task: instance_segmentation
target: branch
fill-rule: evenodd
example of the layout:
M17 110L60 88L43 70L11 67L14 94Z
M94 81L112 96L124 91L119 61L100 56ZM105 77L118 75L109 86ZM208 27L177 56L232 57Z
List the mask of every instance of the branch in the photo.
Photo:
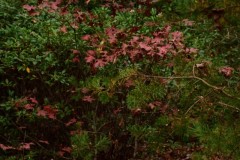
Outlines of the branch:
M218 102L218 104L224 107L226 107L234 109L238 111L239 113L240 109L234 106L227 104L226 104L222 102Z
M188 112L192 109L194 105L198 103L199 101L203 99L202 95L201 97L200 95L199 99L192 104L185 113L186 116Z
M193 76L172 76L166 77L162 76L148 75L138 72L137 75L137 76L139 75L143 77L149 78L153 78L168 79L195 79L199 80L203 83L209 87L215 89L213 90L217 90L221 92L227 96L233 98L240 100L240 98L234 96L228 93L224 90L224 87L221 87L215 86L209 83L205 80L199 77L195 76L194 70L194 66L193 68Z

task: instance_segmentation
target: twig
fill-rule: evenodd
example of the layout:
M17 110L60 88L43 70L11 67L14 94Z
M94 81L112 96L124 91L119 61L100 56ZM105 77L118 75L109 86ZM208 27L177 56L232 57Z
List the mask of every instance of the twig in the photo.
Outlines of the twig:
M237 110L239 113L240 109L234 106L227 104L226 104L222 102L218 102L218 104L222 106L231 108Z
M136 74L138 75L149 78L153 78L168 79L195 79L199 80L206 85L214 89L215 90L221 91L224 94L229 97L238 99L239 101L240 99L240 98L234 96L230 94L225 91L224 90L222 87L215 86L209 83L203 79L199 77L192 75L194 76L174 76L166 77L160 76L150 75L146 75L139 72Z
M196 104L205 97L200 96L199 99L192 104L185 113L186 116L187 114L194 106Z
M133 157L135 158L137 154L138 144L137 137L135 137L134 140L134 150Z
M39 143L37 143L39 142L30 136L25 133L27 132L24 132L20 129L19 128L16 123L12 121L12 123L16 128L16 129L24 135L24 140L25 142L25 137L28 137L30 139L36 144L43 149L48 150L44 147Z

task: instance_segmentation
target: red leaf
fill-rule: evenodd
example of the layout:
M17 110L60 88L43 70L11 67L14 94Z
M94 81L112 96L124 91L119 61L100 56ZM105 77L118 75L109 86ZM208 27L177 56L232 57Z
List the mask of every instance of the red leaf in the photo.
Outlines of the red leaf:
M128 31L131 33L136 33L140 28L141 27L134 26Z
M132 80L128 80L125 82L125 86L128 88L132 86L134 86L134 82Z
M63 157L65 152L61 151L58 151L57 154L61 157Z
M84 94L89 92L89 89L84 87L84 88L81 89L81 92L84 93Z
M171 30L171 25L170 27L169 25L165 27L165 31L167 35Z
M75 54L79 54L80 52L78 50L72 49L72 53Z
M47 7L49 7L49 2L45 1L39 5L38 6L39 9L43 9Z
M172 37L172 41L180 42L182 40L183 36L182 32L176 31L171 33Z
M90 96L84 96L82 100L86 102L92 103L95 99Z
M27 104L23 107L27 110L33 110L34 108L34 104Z
M86 41L90 40L91 36L89 35L85 35L80 38L85 41Z
M163 57L167 54L169 47L170 46L161 46L163 47L158 47L159 52L157 54L161 56L162 57Z
M72 150L71 147L64 147L63 146L62 151L69 153L71 153Z
M132 112L134 116L137 115L138 115L143 111L139 108L135 108L137 109L133 109Z
M33 145L35 144L31 142L29 143L22 143L22 145L17 149L20 150L30 150L32 144Z
M221 68L220 67L219 72L223 74L224 76L229 77L231 76L233 71L234 71L234 68L225 66Z
M36 7L31 5L25 4L27 5L23 5L23 8L28 11L32 11L36 9Z
M117 58L117 55L113 54L114 55L106 55L105 54L104 59L106 62L104 63L108 62L112 62L115 63Z
M106 31L105 31L108 37L108 40L110 44L113 44L117 42L116 35L121 32L117 29L113 27L110 28L107 28Z
M93 66L94 66L94 68L102 67L106 65L106 63L101 59L97 59Z
M186 48L186 53L197 53L198 49L194 48Z
M95 51L92 50L88 50L87 53L87 55L95 55L96 54Z
M146 51L150 51L152 48L146 44L142 42L140 42L139 45L141 49L145 49Z
M61 13L59 14L64 15L68 14L67 7L65 7L61 9Z
M183 22L185 26L193 26L194 25L194 21L190 21L189 19L185 19L181 21Z
M47 113L46 111L42 110L38 110L37 112L37 116L39 116L46 117Z
M71 60L75 63L79 63L80 61L79 57L75 57Z
M40 12L36 12L32 10L28 12L30 16L36 16L40 14Z
M67 33L67 27L66 26L62 26L61 28L60 26L60 31L64 33Z
M57 152L60 157L63 157L65 153L71 153L72 152L72 148L70 147L64 147L61 149L62 150Z
M162 105L163 104L159 101L155 101L153 102L148 104L148 106L152 109L153 109Z
M138 43L139 37L135 36L132 36L134 37L130 40L130 44L134 46L134 45Z
M92 0L85 0L85 3L88 4L90 4L88 3Z
M156 37L152 39L151 42L152 43L153 43L157 44L162 45L162 44L164 41L164 39L162 38Z
M126 55L127 53L127 51L128 45L124 43L123 42L122 47L123 53L121 54Z
M161 114L162 113L165 113L169 107L167 104L164 104L160 109Z
M46 111L48 118L52 119L56 119L56 114L58 110L53 108L52 108L48 105L49 106L44 106L44 109L42 110Z
M14 147L10 146L5 146L4 144L0 144L0 148L5 151L11 149L16 149Z
M50 5L51 9L56 10L58 9L58 4L60 4L56 1L57 2L51 2L51 7Z
M36 98L29 98L30 101L35 104L38 104L38 100L37 102Z
M64 124L67 126L69 126L75 123L76 122L77 122L76 118L72 118L71 120L70 118L70 121Z
M47 117L51 119L56 119L57 109L54 109L49 106L45 106L44 105L43 110L38 110L37 114L38 116Z
M95 57L91 55L87 55L89 56L85 57L85 61L88 63L92 63L95 59Z
M72 28L77 29L79 28L77 24L76 23L72 23L70 24Z
M77 12L73 14L76 20L80 22L83 20L84 20L85 16L86 15L82 12L78 11L75 11Z

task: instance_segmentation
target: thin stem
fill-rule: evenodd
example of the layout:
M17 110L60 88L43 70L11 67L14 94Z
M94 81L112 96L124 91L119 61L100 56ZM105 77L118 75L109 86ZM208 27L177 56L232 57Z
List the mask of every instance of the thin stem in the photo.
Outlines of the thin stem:
M135 75L139 76L138 75L148 78L153 78L168 79L196 79L200 81L209 87L214 89L215 90L221 91L222 93L229 97L238 99L239 101L240 99L240 98L234 96L228 93L224 90L224 88L216 86L213 85L209 83L203 79L199 77L192 75L194 76L174 76L166 77L160 76L150 75L146 75L142 73L139 72Z
M234 106L227 104L226 104L222 102L218 102L218 104L224 107L226 107L234 109L238 111L239 113L240 109Z
M201 96L200 95L199 99L192 104L185 113L186 116L187 114L194 106L196 104L201 100L204 98Z

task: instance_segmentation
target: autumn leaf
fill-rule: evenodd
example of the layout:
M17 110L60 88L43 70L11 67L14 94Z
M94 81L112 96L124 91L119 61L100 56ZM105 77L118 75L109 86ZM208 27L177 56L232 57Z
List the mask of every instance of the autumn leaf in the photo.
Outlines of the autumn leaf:
M38 5L38 8L42 10L43 9L47 7L49 7L49 2L47 1L46 1L42 2L42 3Z
M58 8L59 3L56 1L55 2L51 2L51 6L50 4L51 9L55 10L59 9Z
M109 28L107 28L106 31L105 31L108 37L108 40L110 44L115 44L117 42L117 38L116 37L119 32L120 34L120 30L117 29L113 27Z
M186 19L182 20L182 21L185 26L193 26L194 25L194 21L190 21L189 19Z
M163 103L159 101L155 101L153 102L148 104L148 106L152 109L157 108L155 107L160 107L162 104Z
M90 96L84 96L82 99L83 101L91 103L96 100Z
M140 114L142 111L140 108L137 108L132 110L132 114L135 116Z
M193 53L197 53L198 49L194 48L186 48L185 52L187 53L191 53L189 54Z
M33 145L35 144L31 142L29 143L22 143L20 147L19 146L18 150L30 150L31 149L31 145Z
M152 48L146 44L142 42L139 43L140 48L146 50L146 51L150 51Z
M225 66L225 67L220 68L219 71L219 72L225 76L226 77L230 77L231 76L233 71L234 71L234 68Z
M63 146L62 151L69 153L71 153L72 150L71 147L64 147Z
M65 152L61 151L58 151L57 154L61 157L63 157Z
M47 113L46 111L42 110L38 110L37 112L37 116L39 116L46 117Z
M14 147L10 146L5 146L4 144L0 144L0 149L4 150L4 151L12 149L16 149Z
M85 87L81 89L81 92L85 94L89 92L89 89Z
M46 111L48 118L52 119L56 119L56 114L58 110L53 108L52 107L48 105L49 106L44 106L43 110Z
M51 119L56 119L56 115L58 110L53 108L49 106L44 106L42 110L38 110L37 112L37 116L47 117Z
M73 119L69 119L71 120L64 124L67 126L67 127L75 123L76 121L77 123L77 119L75 118L71 118Z
M85 3L88 4L90 4L88 3L92 0L85 0Z
M40 12L32 11L30 11L28 12L30 16L36 16L40 14Z
M34 109L34 105L32 104L28 104L24 105L24 108L27 110L33 110Z
M35 104L38 104L38 100L37 102L36 98L29 98L30 101Z
M30 68L28 66L26 69L27 73L30 73Z
M85 35L80 38L85 41L86 41L90 40L91 36L89 35Z
M151 40L151 43L161 45L163 44L164 40L163 38L155 37Z
M79 28L77 23L72 23L70 24L72 28L77 29Z
M74 57L72 60L72 62L77 63L81 62L80 61L79 57Z
M125 55L127 54L127 50L128 46L127 44L123 43L121 48L122 48L123 51L122 54Z
M91 55L89 55L85 57L85 61L88 63L92 63L95 59L95 57Z
M101 59L97 59L93 66L94 66L94 68L102 67L106 65L106 63Z
M132 86L134 86L134 82L133 81L129 79L129 80L126 81L124 85L128 88Z
M31 5L25 4L27 5L23 5L23 8L28 11L31 11L36 9L36 7Z
M67 15L68 13L67 7L63 7L65 8L62 8L60 14L63 15Z
M72 53L75 54L75 55L80 53L78 50L74 49L72 49Z
M172 37L172 41L176 42L180 42L182 40L183 36L182 32L176 31L171 33Z
M167 46L157 47L159 51L157 54L162 57L164 57L167 53L170 47L171 46L169 46L165 45Z
M67 33L67 27L66 26L62 26L61 28L60 26L60 31L64 33Z

